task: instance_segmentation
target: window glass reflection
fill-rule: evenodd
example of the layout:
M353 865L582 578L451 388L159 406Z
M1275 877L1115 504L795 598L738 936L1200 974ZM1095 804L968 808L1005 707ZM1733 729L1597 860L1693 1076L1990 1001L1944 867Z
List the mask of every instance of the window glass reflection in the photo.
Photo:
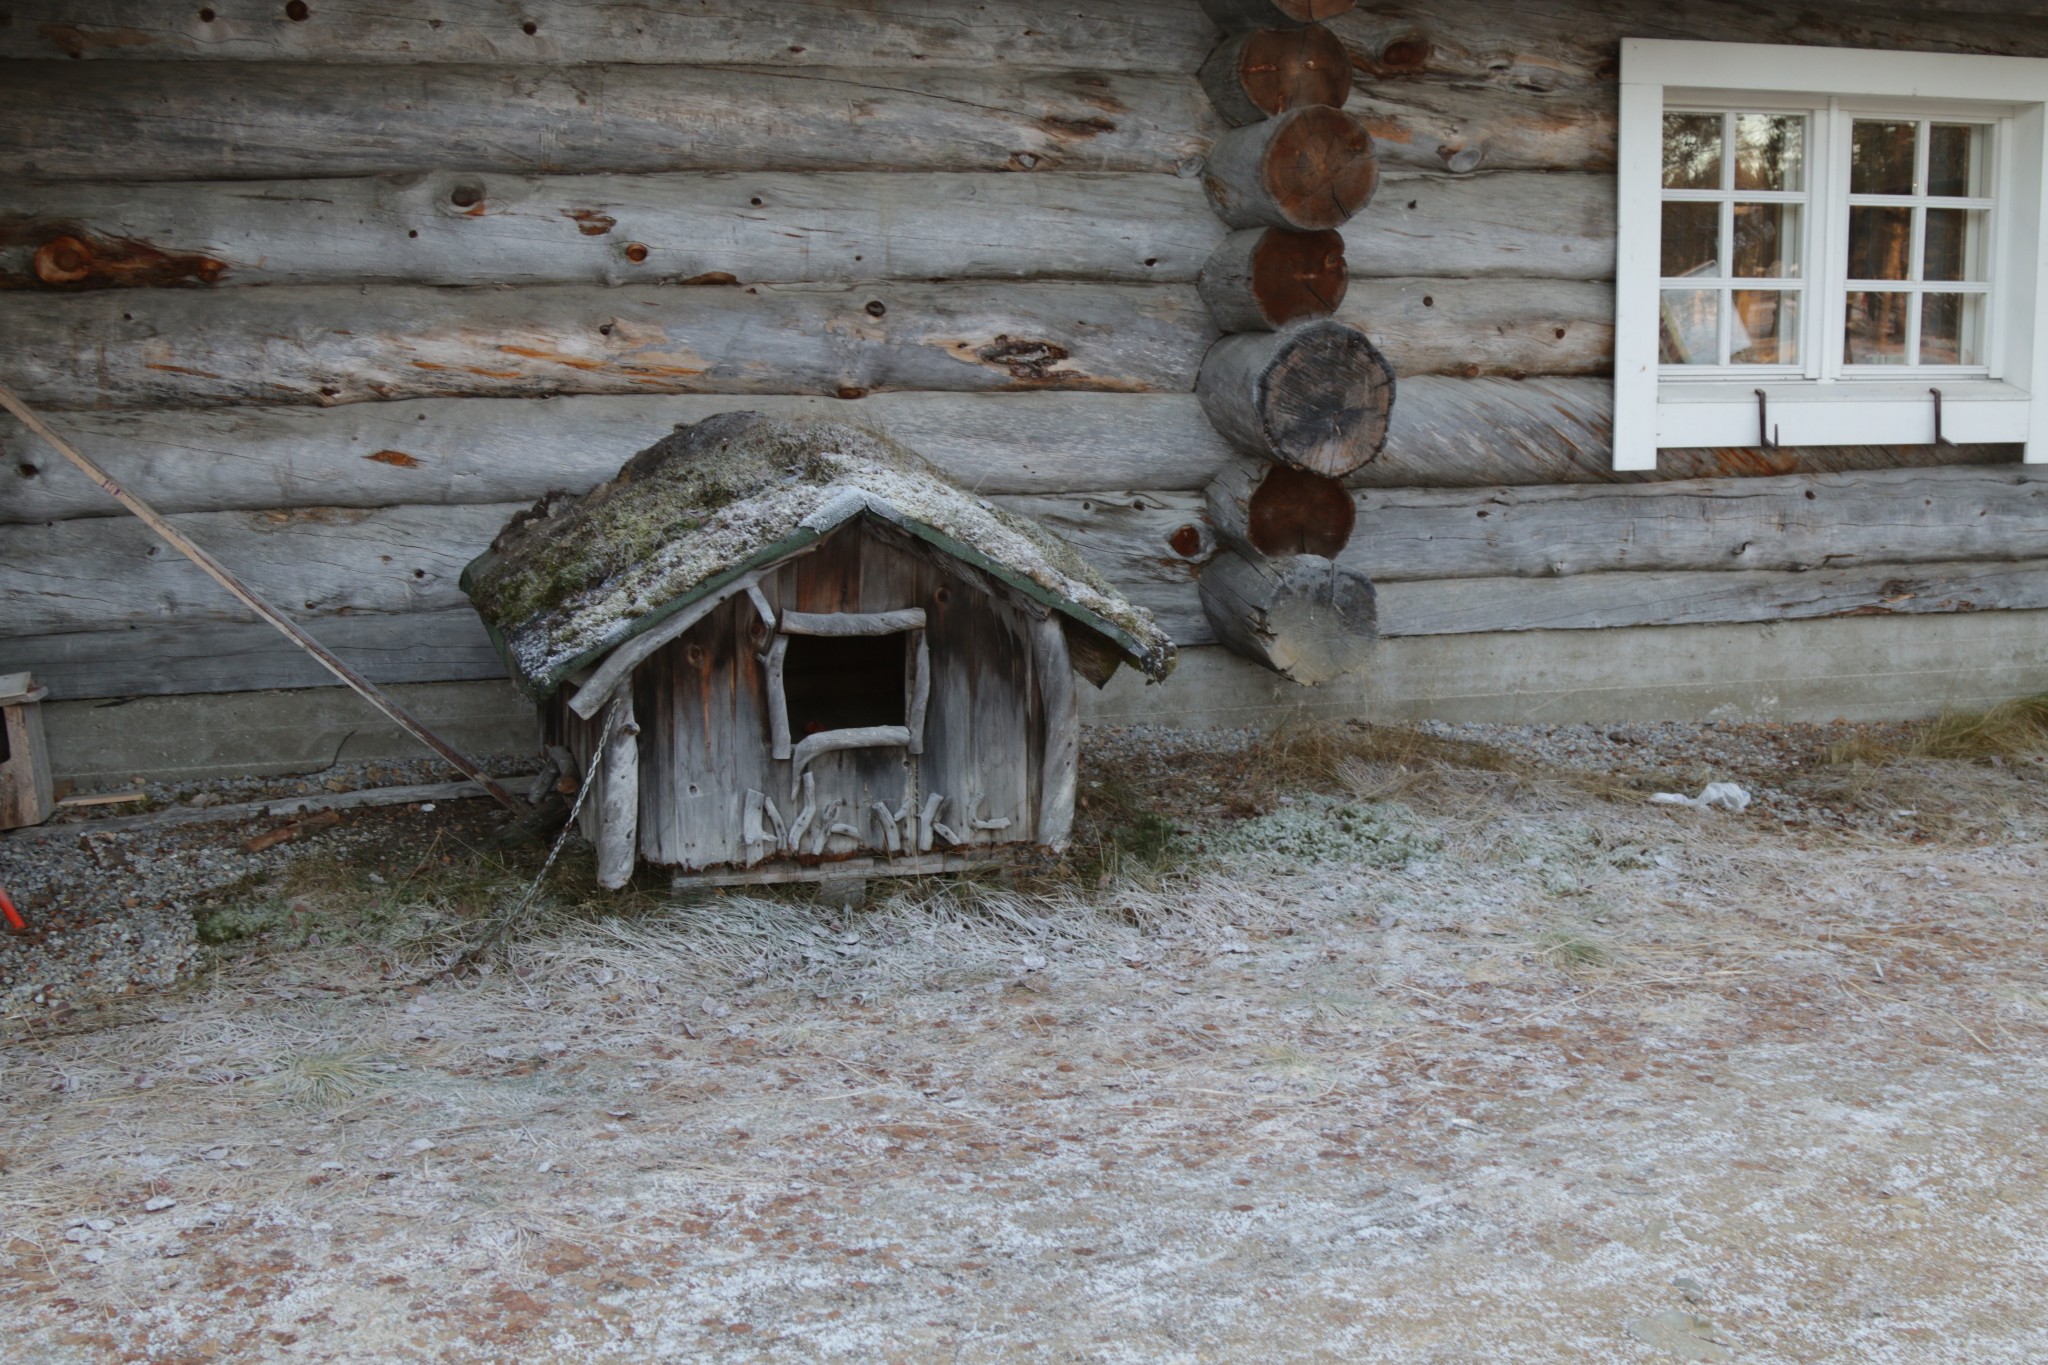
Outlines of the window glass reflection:
M1929 281L1976 281L1982 279L1984 220L1986 215L1980 211L1932 208L1926 212L1922 278Z
M1848 294L1844 354L1845 363L1853 365L1903 365L1906 361L1906 337L1908 313L1914 296L1907 293L1856 291Z
M1930 293L1922 296L1920 363L1928 365L1980 365L1983 296L1976 294Z
M1798 339L1798 311L1801 296L1795 291L1765 290L1736 290L1732 292L1731 359L1735 364L1788 365L1799 363Z
M1801 232L1801 205L1786 203L1739 203L1734 206L1733 227L1732 275L1748 278L1799 278L1802 273L1800 260Z
M1988 130L1982 125L1948 124L1936 123L1930 127L1929 140L1928 195L1942 197L1986 197L1986 190L1982 169L1985 163L1983 148Z
M1723 115L1717 114L1665 114L1664 119L1664 153L1663 184L1666 189L1709 190L1721 188Z
M1908 195L1914 193L1914 176L1918 127L1917 123L1864 120L1856 120L1853 124L1851 143L1850 193L1855 194L1888 195Z
M1737 190L1801 191L1804 187L1805 120L1803 116L1744 114L1735 119L1734 185Z
M1674 365L1707 365L1719 363L1719 290L1665 290L1661 296L1660 363Z
M1852 206L1849 210L1849 241L1848 278L1854 280L1906 280L1910 277L1913 210L1906 207Z
M1719 275L1720 204L1712 202L1667 202L1662 207L1662 244L1660 274L1665 278Z

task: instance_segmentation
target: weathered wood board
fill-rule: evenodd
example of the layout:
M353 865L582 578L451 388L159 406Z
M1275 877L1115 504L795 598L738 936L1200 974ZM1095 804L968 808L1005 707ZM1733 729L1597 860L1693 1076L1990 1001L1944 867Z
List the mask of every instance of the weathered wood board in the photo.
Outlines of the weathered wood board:
M854 396L885 390L1091 389L1130 392L1188 392L1216 333L1193 285L986 284L973 289L899 283L861 288L731 287L619 289L579 286L453 292L409 287L108 291L58 297L0 294L0 366L27 400L54 409L296 401L323 404L439 396L531 396L582 393L816 393ZM1358 280L1336 317L1363 330L1399 373L1593 375L1612 368L1612 285L1584 281Z
M2048 470L2007 466L1891 471L1653 485L1361 491L1354 534L1338 560L1378 582L1465 577L1552 577L1605 572L1755 569L1791 570L1968 559L2008 561L2048 556ZM274 601L306 617L457 609L464 604L455 578L522 503L458 506L179 514L173 522ZM0 535L0 615L16 634L122 628L178 620L221 622L245 619L238 605L191 564L162 547L139 522L101 517L5 528ZM1194 577L1198 562L1173 550L1174 531L1203 520L1200 493L1103 494L1000 498L1066 537L1117 585L1147 604Z
M1129 395L1074 392L1017 394L882 393L855 402L817 397L705 395L426 400L317 407L154 409L63 414L57 424L133 490L164 512L521 502L560 487L579 493L614 474L626 458L681 424L737 409L820 416L868 425L901 439L961 485L990 494L1087 493L1128 489L1194 491L1204 486L1233 454L1188 394ZM1598 379L1474 379L1422 376L1402 379L1384 452L1346 480L1354 487L1473 487L1534 484L1609 483L2017 462L2017 446L1666 450L1656 472L1609 469L1611 386ZM0 524L115 515L115 504L14 422L0 415Z
M1805 572L1759 570L1603 573L1554 578L1469 578L1378 584L1381 636L1675 626L1836 616L2048 609L2048 568L2033 560L2017 562L1964 561L1906 565L1882 564ZM0 655L32 669L58 699L331 686L333 678L266 625L178 624L144 628L0 638ZM319 637L380 684L498 678L504 674L473 612L463 608L409 615L333 617L316 624ZM1148 602L1184 649L1216 643L1190 580L1151 586Z
M1607 86L1616 80L1619 42L1627 37L1983 53L2024 56L2048 56L2048 10L2037 0L1991 0L1962 4L1926 0L1888 5L1863 0L1819 6L1760 5L1743 0L1614 0L1569 6L1504 4L1494 0L1378 0L1332 20L1330 26L1346 44L1364 85L1423 75L1517 90L1544 90Z
M227 3L171 7L158 0L15 0L9 26L0 27L0 58L372 63L688 63L798 67L896 65L1164 71L1193 71L1221 37L1189 0L1120 0L1112 6L1078 7L1053 0L979 0L969 7L941 0L863 0L859 3L746 4L736 0L694 0L686 5L654 5L617 0L538 6L502 0L450 0L395 5L388 0L321 0L295 21L281 4Z
M437 169L419 174L332 179L124 184L56 182L18 188L0 221L0 287L73 289L128 284L657 284L727 276L739 284L1014 278L1189 283L1228 230L1207 207L1198 180L1152 174L696 173L536 177ZM1614 263L1614 193L1610 177L1584 174L1501 173L1387 176L1371 209L1342 228L1350 274L1363 278L1420 276L1611 280ZM93 261L81 271L37 270L36 253L66 235L88 246Z
M106 62L85 82L73 62L16 63L0 87L0 176L57 180L237 179L379 174L450 166L502 172L1125 170L1168 172L1202 152L1219 124L1192 75L899 68L712 68L623 64L567 67Z

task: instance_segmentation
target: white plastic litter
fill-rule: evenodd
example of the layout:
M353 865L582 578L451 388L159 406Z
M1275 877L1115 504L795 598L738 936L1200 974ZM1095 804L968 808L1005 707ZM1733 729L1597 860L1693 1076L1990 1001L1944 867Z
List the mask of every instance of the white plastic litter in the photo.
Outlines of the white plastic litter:
M1715 782L1707 785L1698 797L1689 797L1681 793L1667 792L1656 792L1649 798L1652 804L1679 805L1701 809L1716 808L1737 812L1745 811L1751 802L1751 795L1737 783Z

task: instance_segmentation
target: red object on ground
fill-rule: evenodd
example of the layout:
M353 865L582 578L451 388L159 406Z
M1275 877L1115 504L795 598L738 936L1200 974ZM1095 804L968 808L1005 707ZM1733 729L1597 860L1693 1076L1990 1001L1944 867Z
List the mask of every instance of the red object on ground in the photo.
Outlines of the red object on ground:
M26 932L27 926L4 889L0 887L0 915L4 915L11 932Z

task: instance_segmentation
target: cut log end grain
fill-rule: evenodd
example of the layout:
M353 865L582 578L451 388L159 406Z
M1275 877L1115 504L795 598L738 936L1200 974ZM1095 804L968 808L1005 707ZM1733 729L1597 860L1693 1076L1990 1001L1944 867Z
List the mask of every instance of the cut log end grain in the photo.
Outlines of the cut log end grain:
M1338 17L1353 10L1356 0L1201 0L1202 8L1214 22L1227 31L1248 27L1315 24Z
M1213 558L1201 572L1199 590L1204 612L1221 641L1236 652L1303 685L1315 685L1362 668L1368 662L1378 633L1376 595L1372 583L1362 574L1314 554L1271 558L1228 551Z
M1330 316L1344 300L1349 283L1343 237L1335 231L1298 232L1270 227L1232 234L1207 259L1198 278L1198 289L1218 328L1225 332L1273 330L1295 322Z
M1333 559L1349 542L1356 516L1354 499L1339 480L1280 464L1271 464L1248 498L1244 538L1259 553L1274 557L1307 554Z
M1351 66L1343 43L1324 26L1312 25L1301 28L1254 29L1229 38L1211 53L1200 70L1200 81L1219 114L1233 126L1243 126L1295 109L1313 106L1342 107L1351 90Z
M1213 426L1240 450L1333 478L1345 476L1374 459L1384 446L1395 394L1394 370L1362 331L1325 319L1270 333L1250 333L1223 338L1208 353L1197 381L1197 395Z
M1307 230L1338 228L1371 202L1380 176L1372 137L1362 122L1339 109L1311 105L1226 133L1217 141L1210 155L1203 183L1213 209L1234 228L1269 226Z

